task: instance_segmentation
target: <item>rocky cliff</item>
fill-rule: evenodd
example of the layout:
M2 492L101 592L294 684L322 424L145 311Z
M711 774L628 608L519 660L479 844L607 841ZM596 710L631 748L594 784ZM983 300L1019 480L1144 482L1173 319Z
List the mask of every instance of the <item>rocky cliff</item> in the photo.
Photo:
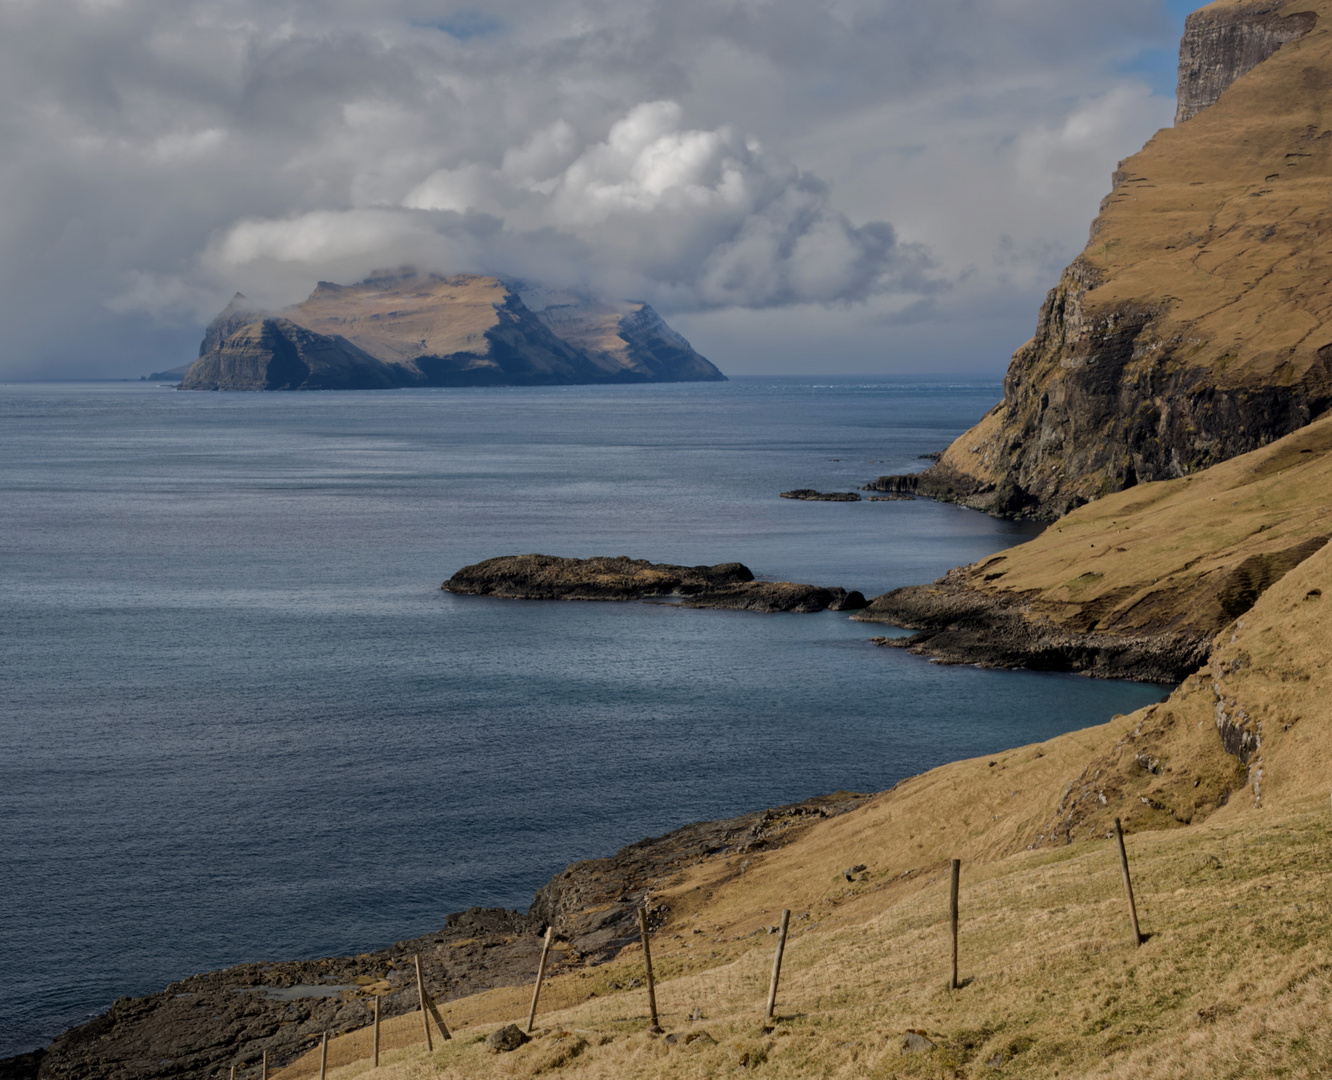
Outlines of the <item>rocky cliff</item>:
M1191 15L1181 52L1180 123L1157 134L1140 153L1121 163L1084 251L1066 270L1040 310L1035 336L1013 355L1001 403L922 475L881 478L874 487L951 499L996 513L1053 519L1092 499L1149 480L1179 477L1265 445L1310 422L1332 404L1332 215L1326 196L1332 174L1332 17L1332 1L1237 3L1226 0Z
M1309 10L1296 10L1287 14L1281 9L1289 7L1278 0L1245 3L1230 1L1210 5L1188 16L1180 50L1176 124L1182 123L1216 102L1223 91L1285 44L1301 37L1315 27L1316 15Z
M477 275L423 275L409 270L375 275L351 287L322 281L306 301L277 313L255 311L240 294L207 328L198 358L182 379L181 389L373 389L412 386L545 385L626 381L724 380L724 376L645 304L607 301L580 295L566 298L558 317L532 311L514 287L496 278Z

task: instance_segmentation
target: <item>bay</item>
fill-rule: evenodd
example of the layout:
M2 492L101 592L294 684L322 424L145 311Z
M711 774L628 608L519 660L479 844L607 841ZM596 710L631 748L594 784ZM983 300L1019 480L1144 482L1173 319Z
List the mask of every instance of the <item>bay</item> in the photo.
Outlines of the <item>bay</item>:
M1033 534L1033 528L930 502L799 503L777 498L789 487L850 490L880 474L916 469L998 400L998 383L740 378L727 384L292 394L185 394L150 384L11 384L0 389L0 932L12 979L0 1017L0 1057L35 1047L124 994L147 994L182 976L246 960L356 953L441 926L447 913L472 905L526 907L535 889L566 864L675 827L841 789L878 790L942 762L1048 738L1157 700L1162 687L1046 674L941 667L867 642L876 631L841 614L782 615L686 610L663 604L548 604L449 596L438 585L458 567L497 554L625 555L689 564L742 560L761 577L878 591L930 579Z

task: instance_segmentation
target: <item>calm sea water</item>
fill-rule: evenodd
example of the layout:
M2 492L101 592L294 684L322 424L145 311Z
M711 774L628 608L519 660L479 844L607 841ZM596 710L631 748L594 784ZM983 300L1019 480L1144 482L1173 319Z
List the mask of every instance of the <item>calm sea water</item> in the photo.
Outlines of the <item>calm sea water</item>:
M329 955L364 950L440 927L447 913L474 904L526 908L535 889L566 864L678 826L845 788L873 791L947 760L1047 738L1158 699L1160 686L944 667L866 644L874 629L842 616L690 611L654 604L548 604L447 596L437 586L459 566L499 553L624 554L690 564L741 559L762 576L877 591L925 580L1031 535L1025 528L933 502L807 504L778 499L784 488L848 489L880 474L917 468L998 399L999 385L752 379L716 385L273 394L183 394L144 384L0 386L0 937L8 978L0 1014L0 1057L34 1047L125 994L147 994L182 976L250 959Z

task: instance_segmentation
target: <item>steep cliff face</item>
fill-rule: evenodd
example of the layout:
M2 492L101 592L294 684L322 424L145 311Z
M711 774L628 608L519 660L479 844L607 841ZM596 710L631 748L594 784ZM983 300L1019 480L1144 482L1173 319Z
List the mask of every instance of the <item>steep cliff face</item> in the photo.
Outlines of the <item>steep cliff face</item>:
M948 498L1001 514L1055 518L1091 499L1149 480L1179 477L1257 448L1305 424L1332 406L1332 217L1326 195L1332 173L1332 55L1332 0L1307 3L1217 3L1191 17L1179 92L1191 117L1154 137L1144 150L1121 164L1083 254L1066 270L1041 309L1035 336L1013 356L1000 405L950 447L937 465L918 477L881 479L878 486Z
M1182 123L1213 104L1230 85L1272 55L1277 49L1309 32L1317 21L1312 11L1300 10L1285 15L1282 10L1290 6L1277 2L1213 4L1188 16L1180 50L1176 124Z
M207 328L197 360L182 380L182 389L363 389L414 386L539 385L627 381L725 379L643 304L620 304L590 299L569 307L568 328L529 309L514 287L496 278L477 275L446 277L402 271L376 275L352 287L322 281L305 302L275 314L254 311L240 294ZM647 311L656 329L633 336Z

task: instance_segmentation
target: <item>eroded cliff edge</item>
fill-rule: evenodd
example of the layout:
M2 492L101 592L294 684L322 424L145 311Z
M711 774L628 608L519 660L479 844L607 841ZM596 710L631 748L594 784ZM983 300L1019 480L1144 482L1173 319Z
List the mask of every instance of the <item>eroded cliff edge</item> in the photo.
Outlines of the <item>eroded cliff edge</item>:
M1326 196L1332 176L1332 40L1332 1L1241 3L1224 0L1190 16L1181 50L1179 122L1119 166L1083 253L1069 266L1041 308L1035 336L1015 353L1004 383L1003 400L922 475L881 478L874 487L956 501L994 513L1052 520L1091 500L1145 481L1185 476L1257 448L1303 426L1332 406L1332 214Z

